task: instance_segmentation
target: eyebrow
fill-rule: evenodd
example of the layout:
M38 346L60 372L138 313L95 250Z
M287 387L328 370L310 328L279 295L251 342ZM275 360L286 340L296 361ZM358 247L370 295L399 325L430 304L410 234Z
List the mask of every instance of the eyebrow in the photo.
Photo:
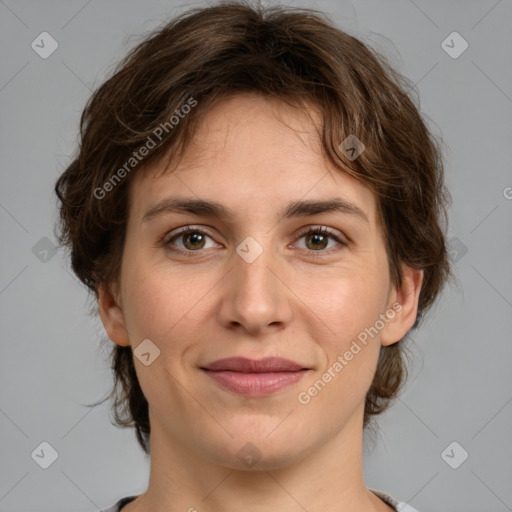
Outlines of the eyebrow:
M218 202L192 198L165 198L157 203L145 212L141 221L147 221L168 213L186 213L201 216L206 216L222 220L226 220L234 216L233 212L228 208ZM369 223L368 217L364 211L356 205L338 197L325 200L303 200L293 201L287 204L278 214L278 221L295 217L300 217L311 216L323 213L335 212L353 215Z

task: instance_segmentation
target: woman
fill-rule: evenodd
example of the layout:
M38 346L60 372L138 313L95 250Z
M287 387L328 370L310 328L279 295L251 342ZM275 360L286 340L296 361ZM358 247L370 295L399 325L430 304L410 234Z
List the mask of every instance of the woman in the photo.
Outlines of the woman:
M365 485L362 464L363 429L395 399L406 377L403 342L434 302L450 273L443 226L448 199L439 147L407 93L410 83L391 68L384 57L334 26L317 11L284 7L264 8L240 1L189 10L144 40L120 64L114 75L95 92L82 115L80 152L55 185L60 201L60 242L70 247L73 270L95 295L103 325L113 345L114 409L118 425L134 427L140 445L152 459L147 492L118 500L107 512L258 510L414 511L412 507Z

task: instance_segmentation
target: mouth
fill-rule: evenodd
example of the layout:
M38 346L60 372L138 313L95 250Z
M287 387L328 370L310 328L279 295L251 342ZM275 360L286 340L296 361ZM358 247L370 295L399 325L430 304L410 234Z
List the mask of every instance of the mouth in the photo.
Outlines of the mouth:
M269 357L258 360L236 357L216 361L200 368L204 373L222 387L238 394L249 396L265 396L276 392L297 382L311 369L293 361L275 357Z

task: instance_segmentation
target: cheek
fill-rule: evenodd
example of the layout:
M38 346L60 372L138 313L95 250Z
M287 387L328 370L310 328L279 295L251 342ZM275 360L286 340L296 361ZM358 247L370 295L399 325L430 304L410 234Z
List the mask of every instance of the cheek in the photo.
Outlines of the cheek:
M179 311L169 307L169 300L173 289L156 269L133 244L127 243L124 256L121 276L122 304L126 326L131 343L136 345L140 339L148 338L155 341L160 337L163 327L162 322L167 318L171 323L173 319L168 315L178 315ZM137 238L133 234L129 239Z
M311 396L317 404L342 403L350 410L362 401L371 384L376 367L380 348L380 334L375 331L375 326L384 310L386 304L388 283L385 272L381 272L375 264L359 271L347 272L320 282L312 280L303 289L308 305L315 314L311 316L317 328L325 332L326 336L318 336L312 324L309 325L310 334L320 345L324 355L322 368L318 368L320 380L311 391Z
M208 302L208 291L214 286L215 280L209 279L208 275L167 269L159 265L142 267L133 265L126 273L124 284L123 307L127 329L131 341L136 343L138 339L154 339L157 344L162 344L170 339L184 339L178 333L183 331L184 326L193 330L201 316L201 312Z
M201 299L209 288L204 282L204 290L192 285L183 273L163 271L161 267L149 266L145 268L132 266L130 271L126 273L123 292L123 307L128 334L133 347L137 346L142 340L149 339L160 349L159 355L151 365L145 366L135 359L135 366L138 379L145 395L150 403L157 404L163 401L171 408L185 408L184 399L180 391L181 387L174 381L184 382L188 376L183 375L184 361L189 351L194 349L195 344L192 340L201 338L194 333L202 325L193 317L201 304Z
M352 275L325 278L321 280L311 280L307 283L303 283L301 293L305 298L305 302L315 314L318 324L324 324L333 349L343 349L347 342L357 337L364 329L374 325L379 316L383 311L387 299L386 290L387 281L380 279L370 272L364 273L356 273L352 271Z
M315 379L308 383L309 387L301 387L298 402L311 408L309 412L321 415L330 410L330 420L334 426L344 423L364 402L366 394L371 384L377 365L380 348L380 336L369 334L371 328L377 322L382 311L384 293L378 293L378 283L351 279L345 279L332 284L328 289L328 293L319 293L310 287L309 303L317 303L320 319L316 325L325 324L330 328L328 337L315 337L323 354L323 360Z

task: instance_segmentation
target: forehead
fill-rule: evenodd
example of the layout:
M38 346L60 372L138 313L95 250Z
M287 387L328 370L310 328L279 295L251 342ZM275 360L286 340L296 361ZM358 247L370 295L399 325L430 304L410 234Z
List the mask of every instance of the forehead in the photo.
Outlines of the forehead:
M163 199L168 195L215 199L244 214L254 213L254 209L279 209L281 205L291 200L308 199L314 200L337 196L358 205L370 219L374 219L376 207L374 195L367 187L332 165L322 154L319 132L321 128L321 115L312 105L308 109L292 107L281 101L267 99L257 94L241 94L220 101L209 110L198 125L192 140L182 158L166 170L162 160L143 169L132 180L130 192L131 212L137 216L142 216L144 207Z

